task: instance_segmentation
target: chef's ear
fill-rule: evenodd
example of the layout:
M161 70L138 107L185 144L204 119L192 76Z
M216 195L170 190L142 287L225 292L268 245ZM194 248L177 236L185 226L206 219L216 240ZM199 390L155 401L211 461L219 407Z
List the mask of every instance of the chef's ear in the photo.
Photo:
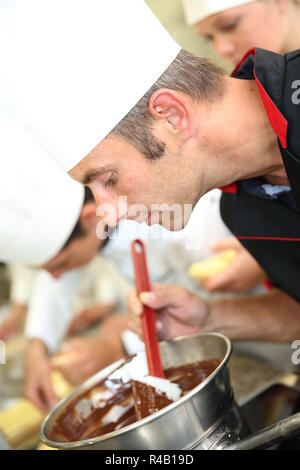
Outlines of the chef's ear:
M99 219L96 215L96 203L91 201L84 204L79 217L79 221L82 228L86 231L90 229L91 227L95 227L99 221Z
M182 139L186 140L191 136L192 124L190 104L187 96L182 93L173 90L165 89L158 89L152 96L149 103L149 113L155 121L163 121L167 126L169 131L173 134L181 134Z

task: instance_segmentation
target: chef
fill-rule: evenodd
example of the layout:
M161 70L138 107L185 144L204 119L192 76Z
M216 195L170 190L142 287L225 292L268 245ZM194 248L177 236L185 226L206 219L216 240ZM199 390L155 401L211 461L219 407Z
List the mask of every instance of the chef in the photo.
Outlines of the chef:
M14 71L14 66L4 59L4 74L23 103L14 114L14 119L29 128L33 138L38 138L74 179L90 186L98 203L116 209L103 218L110 225L127 216L136 218L136 203L144 204L143 218L150 223L164 223L164 216L170 215L168 228L174 228L187 219L170 213L172 204L194 206L203 195L213 188L223 187L222 213L229 227L265 269L274 287L269 293L258 297L205 301L182 288L154 285L152 293L142 294L138 299L134 292L129 299L133 322L141 312L143 302L158 310L162 337L212 330L220 331L235 339L264 340L289 343L300 335L300 300L298 287L300 226L299 159L300 144L297 129L299 118L299 87L300 53L296 52L283 56L257 49L250 50L231 78L204 59L197 58L182 50L168 35L143 2L110 0L104 4L92 1L86 2L83 11L78 2L64 1L59 15L55 15L55 1L41 7L36 1L29 2L36 7L34 21L29 7L18 4L17 12L21 20L16 26L8 14L1 22L8 33L4 35L21 65L27 63L21 83ZM50 25L56 36L50 39ZM25 25L29 38L22 34Z
M0 113L0 127L1 131L0 148L1 161L0 184L1 189L0 194L1 213L0 230L0 261L7 263L19 263L37 267L50 261L62 248L76 224L83 203L83 188L65 175L53 160L49 158L40 146L19 126L3 113Z
M220 0L212 2L207 0L182 0L182 6L187 24L195 29L196 33L207 40L219 56L228 61L235 67L251 47L255 46L282 54L298 49L300 45L299 25L300 13L300 0L264 0L260 1L230 0ZM235 237L230 240L219 241L214 250L234 249L238 252L234 261L228 268L205 283L205 288L211 292L218 291L241 291L256 285L266 278L265 274L250 254L239 242Z
M248 50L254 46L282 54L292 51L299 48L300 40L299 32L300 4L299 0L261 0L257 1L241 0L181 0L186 23L194 29L196 33L212 45L215 52L223 59L231 63L233 67L237 65Z

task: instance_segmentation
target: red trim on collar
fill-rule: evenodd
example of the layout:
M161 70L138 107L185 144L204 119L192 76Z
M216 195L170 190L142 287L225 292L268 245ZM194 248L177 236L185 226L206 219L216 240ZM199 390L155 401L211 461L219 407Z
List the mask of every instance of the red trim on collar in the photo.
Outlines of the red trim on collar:
M282 114L278 109L271 99L266 91L256 76L255 65L254 61L253 74L255 79L258 87L259 92L271 125L279 140L283 148L287 148L287 133L288 123ZM254 48L247 52L247 53L241 61L235 68L231 76L234 77L237 72L250 55L254 54L256 59L256 49Z
M233 183L229 185L219 188L222 191L226 193L236 194L237 192L238 187L238 183L236 182L237 183Z
M273 289L274 287L270 280L267 278L264 282L264 284L265 288L269 291Z
M248 58L248 57L254 53L256 57L256 52L255 48L253 48L249 50L240 61L236 66L231 74L231 77L234 77L237 72L244 63Z
M259 240L278 241L279 241L298 242L300 242L300 238L295 238L277 237L259 236L238 236L236 237L240 240Z

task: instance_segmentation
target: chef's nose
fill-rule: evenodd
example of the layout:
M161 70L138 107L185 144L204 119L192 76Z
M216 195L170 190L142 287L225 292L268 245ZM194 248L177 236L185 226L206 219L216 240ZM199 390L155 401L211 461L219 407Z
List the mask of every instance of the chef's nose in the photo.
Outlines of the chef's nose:
M218 36L216 35L214 39L213 46L215 50L218 54L219 55L226 60L232 62L234 58L236 52L236 48L234 44L230 39L226 38L223 37L225 36Z

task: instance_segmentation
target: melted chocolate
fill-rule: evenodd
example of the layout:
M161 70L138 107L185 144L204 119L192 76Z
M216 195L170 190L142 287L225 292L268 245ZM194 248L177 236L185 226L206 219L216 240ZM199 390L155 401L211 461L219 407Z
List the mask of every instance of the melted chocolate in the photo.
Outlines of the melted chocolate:
M138 381L132 381L132 388L134 400L136 419L139 420L144 418L156 412L172 403L168 398L165 393L160 392L151 386Z
M100 382L89 391L84 393L69 404L57 420L53 428L52 435L53 440L60 440L71 442L100 436L120 429L132 423L145 416L145 411L138 404L139 410L137 416L134 404L132 389L132 382L125 383L121 380L111 380L108 377ZM178 367L174 367L164 370L166 378L173 382L178 384L184 394L190 391L198 385L213 372L220 363L220 361L216 359L205 361L200 361ZM145 402L150 403L149 410L151 414L166 406L171 403L166 396L161 395L153 400L154 394L151 401L147 396ZM139 389L138 393L141 399L140 405L142 405L143 390Z

